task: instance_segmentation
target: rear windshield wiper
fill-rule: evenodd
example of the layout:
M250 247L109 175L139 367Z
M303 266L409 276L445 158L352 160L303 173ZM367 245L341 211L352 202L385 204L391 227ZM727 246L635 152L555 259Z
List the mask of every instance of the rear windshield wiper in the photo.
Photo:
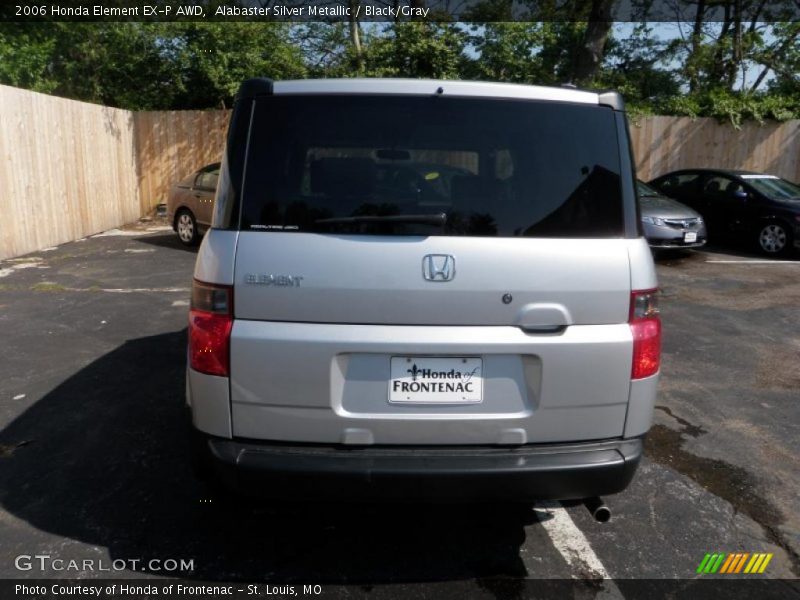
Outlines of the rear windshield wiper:
M396 223L425 224L438 225L442 226L446 223L447 217L446 213L439 213L437 214L420 214L377 216L359 216L341 217L318 219L313 222L316 224L344 224L351 223L355 224L368 223Z

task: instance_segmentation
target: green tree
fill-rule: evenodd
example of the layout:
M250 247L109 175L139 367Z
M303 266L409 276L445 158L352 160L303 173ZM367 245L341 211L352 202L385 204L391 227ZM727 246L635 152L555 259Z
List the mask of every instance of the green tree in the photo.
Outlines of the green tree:
M672 61L672 54L667 43L661 41L654 36L652 26L645 23L636 24L629 36L622 37L610 36L605 60L596 82L598 86L616 89L622 93L629 105L639 108L645 108L659 99L679 95L681 83L674 69L664 66Z
M226 23L203 23L173 24L170 29L168 54L174 63L176 92L174 104L184 108L230 107L241 80L256 76L269 77L275 79L305 78L308 72L301 49L289 41L289 25L278 23L253 23L230 22Z
M397 22L389 26L383 35L377 35L371 38L365 48L365 73L370 76L454 79L460 76L467 35L463 29L448 23L418 22Z
M49 71L50 59L53 54L55 40L51 32L54 26L49 23L0 23L0 83L47 93L51 93L57 85L57 81Z
M346 24L342 23L309 22L294 26L291 30L291 42L301 50L309 77L326 77L345 76L352 70L352 66L349 55L348 35Z
M355 21L291 24L275 22L69 23L0 23L0 83L133 110L230 107L241 80L255 76L279 78L376 76L491 80L550 85L572 82L589 88L610 87L621 91L634 111L699 116L712 116L738 123L743 119L786 119L800 116L800 22L776 22L776 7L788 7L793 0L692 0L690 19L678 25L682 32L667 43L658 39L653 28L641 23L623 36L608 23L608 0L530 1L497 0L474 3L471 17L485 20L480 24L421 21L361 24ZM529 11L531 22L511 22L515 5ZM572 21L562 18L568 5ZM362 0L348 0L353 7Z
M52 92L61 96L130 109L147 109L171 104L174 90L170 84L174 79L175 71L163 55L162 42L165 29L164 25L137 23L55 23L54 43L48 69L57 83Z
M248 77L267 76L278 78L306 77L308 71L301 48L290 41L290 26L279 23L135 23L64 23L0 24L0 82L75 99L131 109L205 108L230 106L239 83Z
M774 77L768 84L767 90L774 93L793 94L800 100L800 23L794 22L776 23L772 28L773 39L772 43L762 43L753 52L753 61L759 65L760 71L749 87L750 91L757 91L765 82L771 71Z
M464 76L470 79L489 80L539 84L552 79L552 74L546 72L543 60L539 53L544 44L547 33L545 26L539 23L513 22L504 22L473 26L469 41L477 56L465 61Z

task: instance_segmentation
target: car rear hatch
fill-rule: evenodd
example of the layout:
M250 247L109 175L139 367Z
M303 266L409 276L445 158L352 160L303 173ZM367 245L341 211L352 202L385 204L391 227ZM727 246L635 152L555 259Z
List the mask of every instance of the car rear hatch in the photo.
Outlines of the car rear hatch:
M379 444L513 444L601 439L622 436L630 384L632 341L628 320L631 293L630 248L643 243L628 229L624 197L633 196L622 167L619 113L598 105L465 97L275 95L258 98L253 107L243 188L234 281L234 324L231 339L231 393L234 436L247 438L322 443Z

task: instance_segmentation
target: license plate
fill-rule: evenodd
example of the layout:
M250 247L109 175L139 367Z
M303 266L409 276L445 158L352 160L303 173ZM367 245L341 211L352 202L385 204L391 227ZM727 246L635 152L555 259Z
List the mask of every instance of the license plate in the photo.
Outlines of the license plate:
M696 242L697 238L697 233L695 232L685 232L684 235L684 241L685 243L689 243Z
M388 385L390 403L410 403L451 404L480 403L482 399L482 359L477 357L428 357L394 356L391 360L390 377Z

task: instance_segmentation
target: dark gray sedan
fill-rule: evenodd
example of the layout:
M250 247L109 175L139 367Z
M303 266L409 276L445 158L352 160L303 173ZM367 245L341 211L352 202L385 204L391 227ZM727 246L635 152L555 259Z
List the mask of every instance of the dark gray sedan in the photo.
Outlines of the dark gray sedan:
M692 209L676 201L666 197L653 188L639 180L637 187L640 200L641 218L645 236L651 248L667 249L672 248L695 248L703 246L706 242L707 233L705 224L701 215Z

